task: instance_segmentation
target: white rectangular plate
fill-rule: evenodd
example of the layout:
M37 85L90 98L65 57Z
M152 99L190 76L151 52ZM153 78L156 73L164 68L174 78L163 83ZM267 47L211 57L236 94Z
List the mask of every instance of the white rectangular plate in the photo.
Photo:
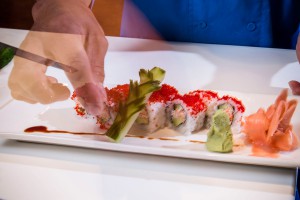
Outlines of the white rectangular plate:
M156 155L208 160L249 164L288 167L293 167L300 166L300 149L290 152L280 153L278 158L258 157L251 155L251 146L245 146L234 148L234 152L230 153L218 153L208 152L205 148L205 144L194 141L206 141L206 130L190 136L181 136L169 130L165 129L145 137L127 137L119 144L108 142L105 136L81 135L62 133L32 133L25 133L24 130L30 127L37 126L45 126L50 130L57 130L74 132L79 133L99 133L98 127L95 123L95 119L88 119L77 116L73 108L74 102L70 100L49 105L33 105L13 100L0 109L0 119L1 123L0 132L0 137L10 139L33 142L72 146L108 150ZM256 112L259 107L265 108L275 101L276 95L271 95L251 94L235 92L218 91L222 94L228 94L233 95L242 100L246 108L246 115ZM300 110L298 106L293 117L292 122L295 133L300 133ZM138 130L131 130L130 134L141 135ZM300 100L300 98L293 96L289 98L295 98Z
M286 63L278 64L278 60L266 59L267 54L274 55L263 49L254 49L264 54L253 54L253 48L241 50L245 56L232 58L233 53L240 52L238 47L213 46L209 48L192 46L193 52L175 50L182 47L171 46L172 51L109 51L106 58L105 79L105 84L109 86L116 84L128 83L129 79L138 80L138 70L142 67L150 70L155 64L165 69L167 73L164 82L172 85L183 92L204 88L216 88L221 90L240 91L238 92L221 92L225 94L231 94L242 100L246 107L246 115L256 112L259 107L266 108L273 103L280 88L270 87L270 83L283 81L285 83L292 78L285 73L278 73L285 68ZM108 142L104 136L79 135L54 133L50 134L40 133L24 133L25 129L35 126L45 126L50 130L58 130L87 133L97 133L99 130L93 119L84 119L76 115L73 108L74 102L70 100L49 105L33 105L13 100L9 96L7 82L13 63L0 71L0 137L11 139L34 142L83 147L118 151L178 157L250 164L289 167L300 166L300 148L292 152L280 153L279 158L267 158L251 156L251 147L235 148L233 153L224 154L208 152L203 143L196 143L191 141L206 141L206 131L187 137L175 135L169 130L163 130L147 138L131 137L126 137L121 143L117 144ZM63 72L49 67L46 73L55 77L62 83L70 85ZM300 135L300 110L298 106L292 120L294 132ZM255 64L249 61L254 60L251 54L261 56L262 62ZM218 57L211 56L211 48L215 48L215 52L219 52ZM294 52L282 51L284 58L286 53L290 53L294 56ZM140 131L132 130L130 134L140 134ZM288 74L298 74L294 68ZM165 138L171 138L177 141L165 140ZM228 54L228 49L232 48L232 52ZM249 94L249 92L256 93L261 94ZM273 78L279 76L278 80ZM262 66L266 70L261 70Z

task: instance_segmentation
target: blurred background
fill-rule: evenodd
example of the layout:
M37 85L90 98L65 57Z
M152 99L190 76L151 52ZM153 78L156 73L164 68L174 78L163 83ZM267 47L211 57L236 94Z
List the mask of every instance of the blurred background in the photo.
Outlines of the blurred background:
M31 13L31 9L36 0L1 0L0 11L0 28L6 28L25 29L27 30L31 28L33 21ZM93 8L93 12L104 30L105 34L109 36L120 36L120 28L122 15L123 5L124 0L96 0Z

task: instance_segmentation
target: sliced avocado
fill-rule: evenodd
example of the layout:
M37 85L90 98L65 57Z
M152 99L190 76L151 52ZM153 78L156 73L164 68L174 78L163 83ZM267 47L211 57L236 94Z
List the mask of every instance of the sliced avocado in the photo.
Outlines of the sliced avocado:
M183 105L178 104L174 104L173 107L173 109L171 113L171 118L172 124L176 127L180 126L181 124L185 123L186 119L186 115L185 111L182 106Z
M218 109L227 110L231 110L233 114L234 110L233 106L228 103L225 103L220 105L219 104Z

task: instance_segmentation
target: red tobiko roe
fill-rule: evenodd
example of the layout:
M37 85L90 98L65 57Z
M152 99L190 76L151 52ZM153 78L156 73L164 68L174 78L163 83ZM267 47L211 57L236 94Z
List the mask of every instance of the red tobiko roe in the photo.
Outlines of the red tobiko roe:
M71 96L71 100L75 100L76 96L75 90Z
M166 103L166 102L171 100L177 96L178 94L178 90L175 88L167 84L162 84L161 88L158 90L152 93L152 94L149 99L149 103L157 102Z
M120 101L124 101L127 99L129 91L129 84L125 84L123 85L117 85L116 87L109 89L106 86L105 90L107 94L107 98L108 102L112 103L116 103L116 107ZM76 104L74 108L78 116L83 116L86 114L85 109L77 103ZM77 96L75 90L70 98L75 101Z
M74 108L77 114L78 115L82 117L86 114L85 109L82 107L78 105L80 104L76 104L76 106Z
M232 101L236 104L238 110L243 113L244 111L245 113L245 107L241 101L241 100L238 99L234 97L227 95L226 95L221 98L219 99L227 101L231 100Z
M76 104L74 108L76 112L77 115L83 117L86 113L84 108L79 105L80 104L76 102ZM75 91L74 91L71 97L71 100L75 101L76 97L76 95Z
M125 101L127 99L129 92L129 84L125 84L121 85L117 85L116 87L110 89L106 88L107 97L109 102L115 102Z
M202 100L198 94L187 94L183 95L181 99L182 99L185 104L192 109L192 113L190 114L195 115L202 111L205 111L207 108L205 104Z
M197 90L187 93L190 94L197 94L201 97L199 98L205 98L209 100L213 99L211 98L215 98L219 99L218 93L210 90Z
M203 91L203 95L204 97L215 98L219 98L218 95L218 93L210 90L206 90L208 91Z

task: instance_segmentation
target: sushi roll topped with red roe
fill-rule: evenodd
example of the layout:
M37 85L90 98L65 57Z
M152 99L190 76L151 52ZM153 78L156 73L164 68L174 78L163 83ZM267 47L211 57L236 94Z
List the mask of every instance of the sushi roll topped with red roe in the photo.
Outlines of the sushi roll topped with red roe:
M242 101L234 97L227 95L225 95L221 97L220 100L222 100L226 101L230 103L235 106L236 111L243 113L245 112L245 107L242 102Z
M200 112L205 112L207 108L207 107L204 102L200 97L199 95L191 93L190 93L183 95L181 98L185 104L186 104L189 109L190 107L190 114L192 115L196 115Z
M107 95L107 102L108 106L113 108L113 110L117 112L118 110L119 103L122 102L126 101L127 98L129 93L129 84L125 84L121 85L117 85L117 86L110 89L106 88L108 87L105 88Z
M229 95L225 95L220 98L219 99L214 108L214 110L213 114L218 110L223 110L228 116L230 120L231 124L231 129L233 134L237 134L241 132L242 118L243 114L245 111L245 107L242 102L242 101L235 97Z
M143 130L145 130L149 133L151 133L157 130L165 127L166 123L166 109L167 103L171 101L179 95L178 90L173 87L167 84L163 84L160 89L152 93L150 97L144 108L140 113L138 117L135 121L139 128Z
M208 101L213 99L217 99L219 98L218 93L210 90L194 90L194 91L187 93L190 94L198 94L200 98L204 101Z
M205 117L205 113L207 108L205 104L197 93L187 93L189 94L181 95L177 95L173 100L168 103L167 111L167 115L168 119L167 126L181 133L181 134L188 135L192 133L193 132L200 130L203 126Z
M232 127L240 127L241 123L241 117L245 110L244 106L240 100L232 96L226 95L220 97L217 92L209 90L197 90L191 91L185 94L180 94L176 88L167 84L162 84L160 89L152 93L145 106L136 120L136 124L150 133L165 127L173 129L183 134L190 134L199 130L203 127L208 128L210 127L212 115L219 109L223 109L228 115L232 123ZM129 94L130 86L129 84L124 84L122 85L118 85L112 88L105 88L107 95L106 109L104 111L101 115L94 117L97 121L97 123L101 129L108 129L112 124L119 110L119 105L127 100ZM78 116L89 117L89 115L76 98L76 94L73 93L72 98L76 103L75 109ZM236 133L240 131L232 131Z
M129 91L129 84L124 84L122 85L118 85L110 89L106 88L108 87L105 88L107 95L106 109L105 110L101 115L97 116L97 124L99 124L100 128L103 129L108 129L112 124L116 116L119 109L119 106L121 102L125 102L128 97Z
M154 92L153 92L148 101L150 103L159 102L164 103L168 103L166 102L170 101L178 96L179 96L178 90L174 87L167 84L162 84L161 88L158 90Z

